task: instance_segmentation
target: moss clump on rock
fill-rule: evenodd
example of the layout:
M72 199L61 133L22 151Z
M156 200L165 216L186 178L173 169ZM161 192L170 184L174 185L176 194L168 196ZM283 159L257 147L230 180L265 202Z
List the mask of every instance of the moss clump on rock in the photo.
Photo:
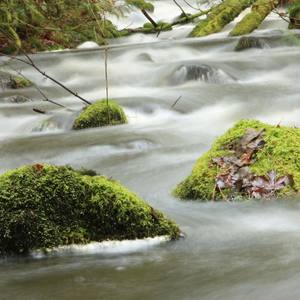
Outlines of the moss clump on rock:
M85 108L75 120L72 128L76 130L81 129L99 127L113 125L118 125L127 123L127 119L125 114L121 106L116 103L115 101L111 100L108 101L104 99L104 100L97 101Z
M77 244L82 244L95 241L132 239L167 235L174 239L178 238L180 231L176 224L169 220L164 215L147 204L136 195L125 188L117 182L110 180L103 176L88 176L82 175L69 167L61 167L37 164L32 166L26 166L8 172L0 176L0 255L25 254L32 250L51 248L64 245Z
M10 81L9 79L8 87L14 89L19 89L29 87L33 85L32 82L20 76L10 76Z
M230 33L231 36L236 36L248 34L250 33L259 27L259 26L263 21L271 12L277 5L279 1L273 0L258 0L253 4L251 12L246 15L234 28Z
M289 12L289 16L290 20L289 29L300 29L300 2L299 0L297 1L289 7L288 12Z
M191 33L190 36L195 37L200 37L219 32L229 23L233 20L245 9L252 4L253 0L225 0L212 9L208 16L205 20L201 20Z
M217 179L224 171L213 161L233 155L229 145L242 138L249 129L264 130L262 135L264 142L264 146L255 153L253 161L248 167L253 176L266 176L272 172L276 173L276 176L291 176L293 179L293 184L281 189L274 195L291 195L300 189L300 129L296 128L282 127L265 124L255 120L242 120L224 134L218 138L209 151L200 157L193 169L192 174L176 187L174 194L183 199L198 199L202 201L227 198L231 196L233 191L229 189L221 191L216 189ZM237 196L248 196L238 194ZM256 178L260 180L263 178Z

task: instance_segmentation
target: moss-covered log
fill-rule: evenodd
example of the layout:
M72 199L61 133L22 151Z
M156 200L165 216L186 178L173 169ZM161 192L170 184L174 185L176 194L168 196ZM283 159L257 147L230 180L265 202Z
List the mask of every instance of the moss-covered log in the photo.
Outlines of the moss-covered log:
M99 127L113 125L118 125L127 123L127 119L122 107L113 100L107 100L103 100L97 101L91 105L85 108L75 120L72 128L76 130L81 129Z
M6 173L0 176L0 255L19 254L25 254L32 250L50 248L72 244L83 244L93 241L132 239L167 235L174 239L178 238L179 232L177 225L168 219L160 212L154 209L137 196L118 183L103 176L87 176L68 167L60 167L38 164L31 166L26 166Z
M253 0L224 0L222 3L213 8L206 19L200 21L198 25L194 29L189 36L196 37L200 37L219 32L229 23L237 17L241 12L252 4Z
M265 183L267 188L275 190L270 190L273 196L293 195L296 191L300 189L300 129L268 125L254 120L242 120L224 134L218 138L209 151L200 157L193 169L192 174L176 187L174 194L183 199L197 199L201 201L223 199L229 199L232 197L251 197L255 191L255 187L263 189L265 186L259 187L259 183ZM260 131L261 137L256 146L260 146L257 151L248 150L237 157L236 151L233 151L233 145L241 140L249 129ZM240 186L237 189L239 183L237 178L243 174L247 177L245 182L246 187ZM287 186L282 189L283 185L276 189L276 177L282 183L287 183L287 177L292 179ZM269 173L272 178L269 183L267 178L259 176L267 176ZM238 171L234 173L231 173L234 164ZM225 189L217 187L224 185ZM225 179L232 182L225 182ZM233 181L235 185L230 185Z
M247 14L234 28L230 33L231 36L236 36L248 34L258 28L263 21L272 11L277 5L279 1L273 0L257 0L253 5L250 13Z

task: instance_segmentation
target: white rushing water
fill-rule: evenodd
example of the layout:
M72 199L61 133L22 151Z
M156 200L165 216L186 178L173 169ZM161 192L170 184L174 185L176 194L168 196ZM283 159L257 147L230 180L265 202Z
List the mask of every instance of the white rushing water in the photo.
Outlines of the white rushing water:
M300 245L300 206L294 199L281 202L212 203L184 202L174 198L171 194L172 189L189 174L196 159L209 148L214 139L241 118L253 118L273 124L300 126L300 52L299 43L287 29L287 24L275 15L270 15L253 35L261 37L267 46L263 49L253 49L241 52L233 52L238 39L226 37L233 24L228 25L223 32L200 39L185 38L194 25L190 24L159 35L136 35L112 41L109 53L109 94L123 106L129 119L129 124L113 127L71 131L72 122L82 107L82 103L31 69L21 64L12 65L33 81L52 99L65 105L69 109L62 109L43 101L34 88L26 88L21 93L33 100L26 103L12 103L6 99L17 92L10 90L0 92L0 172L31 163L52 163L94 169L99 173L115 178L176 221L187 235L186 239L175 242L164 243L161 239L107 243L60 249L47 256L37 253L32 257L19 259L15 258L0 261L0 299L158 299L262 299L298 299L300 295L299 281ZM75 51L36 54L32 58L41 68L90 101L105 97L104 49L90 43ZM154 18L159 19L173 19L181 12L168 0L157 0ZM134 11L129 18L117 20L119 28L142 25L145 21L140 12ZM47 114L37 114L32 108L44 110ZM186 12L193 12L192 8L185 5Z

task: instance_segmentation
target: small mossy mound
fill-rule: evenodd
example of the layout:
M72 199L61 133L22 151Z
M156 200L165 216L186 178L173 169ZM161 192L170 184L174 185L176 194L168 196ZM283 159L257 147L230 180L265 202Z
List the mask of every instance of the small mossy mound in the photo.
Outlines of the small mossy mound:
M195 37L200 37L219 32L229 23L237 17L241 12L252 4L253 0L225 0L212 9L210 13L206 19L200 21L191 33L190 36Z
M300 1L298 0L290 6L288 10L289 14L289 16L290 20L289 29L300 29Z
M75 120L73 125L73 129L75 130L98 127L113 125L118 125L127 123L127 119L125 114L121 106L112 100L108 101L104 99L104 100L97 101L85 108Z
M296 128L282 127L265 124L255 120L242 120L230 129L223 135L218 138L209 151L200 157L193 169L191 175L178 185L174 192L175 195L183 199L196 199L203 201L216 199L229 199L232 195L233 191L229 189L221 190L217 190L217 181L222 176L228 175L227 170L222 169L216 162L221 159L230 159L233 152L229 146L238 140L242 138L249 129L259 130L263 130L262 136L265 145L255 153L252 162L247 166L248 174L251 172L252 176L256 176L255 180L258 181L266 180L258 176L267 176L271 172L276 173L276 177L283 176L288 176L293 178L293 184L287 186L274 194L276 196L293 195L296 191L300 189L300 129ZM248 195L238 193L234 195L239 198L239 196L248 197ZM243 159L247 158L247 152Z
M0 71L0 85L2 88L19 89L29 87L33 85L33 83L27 79L24 78L24 77L16 75L6 72Z
M19 89L29 87L33 85L32 82L20 76L10 76L10 80L8 84L8 87L14 89Z
M249 49L257 48L258 49L263 49L265 44L260 38L248 36L246 37L241 37L238 42L234 50L237 51L241 51Z
M270 14L273 9L277 6L278 2L277 0L258 0L253 4L251 12L246 15L234 28L230 33L231 36L238 36L248 34L252 32L260 26L260 25L266 17Z
M103 176L91 176L83 175L69 167L61 167L37 164L32 166L26 166L6 173L0 176L0 255L21 254L26 254L31 250L51 248L64 245L75 244L82 244L95 241L132 239L167 235L174 239L178 238L180 231L176 224L169 220L164 215L147 204L136 195L125 188L117 182L110 180Z

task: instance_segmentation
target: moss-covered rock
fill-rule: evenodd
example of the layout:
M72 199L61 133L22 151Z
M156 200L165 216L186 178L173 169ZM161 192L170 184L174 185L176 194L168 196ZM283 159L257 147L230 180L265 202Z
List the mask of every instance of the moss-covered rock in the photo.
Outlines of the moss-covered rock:
M237 51L241 51L249 49L257 48L260 49L264 48L265 43L262 39L255 37L247 36L245 37L241 37L238 42L234 50Z
M10 88L15 89L19 89L32 86L33 85L31 81L28 80L23 77L19 76L10 76L10 80L8 86Z
M253 162L247 167L253 176L266 176L272 172L276 173L276 176L292 176L293 180L293 186L287 186L273 195L291 195L300 189L300 129L296 128L282 127L265 124L255 120L242 120L224 134L218 138L209 151L201 156L194 167L191 174L181 183L177 187L174 191L175 195L183 199L198 199L202 201L227 198L231 197L233 192L231 189L221 191L217 189L217 178L229 171L222 169L216 162L216 160L226 158L234 153L229 146L243 137L248 129L265 130L262 134L264 142L264 146L254 154ZM236 196L249 196L237 192ZM263 178L255 178L260 180Z
M87 176L75 171L69 167L60 167L39 164L31 166L26 166L8 172L0 176L0 255L19 254L25 254L32 250L55 247L63 245L87 243L93 241L132 239L167 235L174 239L178 238L179 232L177 225L168 219L160 212L154 209L134 194L118 183L103 176Z
M246 15L233 29L230 33L231 36L236 36L248 34L257 29L266 17L270 14L273 9L277 6L278 2L277 0L258 0L253 4L251 12Z
M19 89L32 86L33 84L32 82L28 80L21 76L16 75L9 73L1 71L0 72L0 86L3 88Z
M289 14L290 21L289 28L290 29L300 29L300 1L298 0L295 3L290 6L288 10Z
M125 114L121 106L112 100L106 101L105 99L103 100L97 101L91 105L85 108L75 120L72 128L76 130L81 129L99 127L113 125L118 125L127 123L127 119Z
M229 23L237 17L241 12L252 4L253 0L225 0L212 9L207 18L203 20L201 20L191 33L190 36L195 37L200 37L219 32Z

